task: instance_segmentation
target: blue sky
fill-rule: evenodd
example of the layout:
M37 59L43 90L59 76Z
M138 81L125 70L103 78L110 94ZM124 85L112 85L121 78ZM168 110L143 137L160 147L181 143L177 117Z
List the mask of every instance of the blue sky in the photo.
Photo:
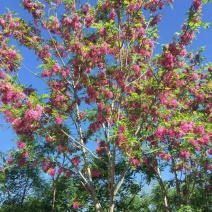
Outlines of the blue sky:
M173 9L169 7L166 8L163 13L162 21L160 24L160 34L159 45L157 45L156 52L160 52L161 47L160 45L165 43L169 43L172 39L176 31L180 31L186 17L186 12L190 6L192 1L190 0L175 0L173 7ZM197 35L197 39L193 43L191 48L195 50L199 47L206 46L206 49L203 54L207 57L206 61L212 61L212 44L211 40L212 36L212 27L206 30L202 29L200 34ZM5 123L5 122L0 114L0 125L2 125L2 128L0 128L0 151L5 151L9 150L13 146L15 146L12 140L15 136L12 131L8 128L9 124ZM21 17L27 20L31 20L31 16L19 6L19 0L2 0L0 3L0 15L7 11L5 8L10 8L10 10L18 12ZM31 70L35 72L39 70L36 68L39 64L36 57L23 47L18 47L23 55L24 59L24 64ZM23 67L20 71L20 78L22 83L30 85L30 83L35 84L37 88L43 89L45 87L40 86L43 82L32 75L30 75ZM203 7L203 20L207 22L212 22L212 18L211 14L212 8L212 3L211 3ZM92 0L91 5L94 1Z

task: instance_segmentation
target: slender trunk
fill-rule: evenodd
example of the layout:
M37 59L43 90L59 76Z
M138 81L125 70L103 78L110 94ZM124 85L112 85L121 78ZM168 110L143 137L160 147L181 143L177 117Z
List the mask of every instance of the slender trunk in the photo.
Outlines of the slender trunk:
M159 184L162 190L163 199L164 205L164 212L170 212L169 207L167 194L164 183L163 182L160 172L160 170L157 166L157 171L155 172L157 172Z
M96 196L95 194L94 196L91 190L90 186L87 187L89 187L89 191L92 193L90 194L93 202L94 203L96 212L103 212L101 205L99 201Z
M116 151L116 147L114 144L113 147L112 155L109 155L109 180L110 186L109 184L110 199L109 208L109 212L113 212L114 210L114 183L115 167L115 163Z
M54 212L55 205L56 195L56 184L54 181L53 183L54 188L53 193L52 206L52 212Z
M83 141L83 134L81 125L80 121L79 121L75 124L77 125L77 130L79 138L81 145L81 151L82 151L85 164L85 168L86 166L89 182L89 188L91 192L91 195L95 205L96 211L97 212L102 212L102 208L100 203L97 197L97 195L93 184L91 171L88 158L86 151L84 142ZM78 98L77 95L76 90L74 90L74 94L76 102L75 106L77 119L78 120L80 120L79 109L78 103L77 102Z
M180 189L180 185L176 170L175 168L176 166L174 158L172 158L172 168L175 176L176 186L177 195L178 201L178 207L180 207L181 203L181 198Z
M110 203L109 212L113 212L114 210L114 203L113 201L112 206Z
M90 187L91 193L91 197L93 201L95 206L96 212L103 212L101 205L98 199L97 198L96 192L95 191L93 187Z

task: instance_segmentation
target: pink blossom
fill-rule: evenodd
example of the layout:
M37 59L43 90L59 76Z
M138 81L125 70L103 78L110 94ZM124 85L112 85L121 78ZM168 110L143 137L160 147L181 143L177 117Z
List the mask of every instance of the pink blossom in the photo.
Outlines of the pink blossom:
M197 73L192 73L191 76L192 79L197 80L198 80L199 76Z
M34 161L33 164L34 167L36 167L38 163L37 161Z
M201 0L193 0L193 5L196 11L198 10L201 5Z
M190 144L194 146L196 150L198 150L199 152L200 148L198 145L199 145L199 144L197 140L192 139L188 142L190 142Z
M212 149L208 149L208 154L211 155L212 155Z
M97 140L98 145L96 149L97 154L100 156L104 154L107 150L107 147L104 141L101 141Z
M124 135L121 133L119 133L118 138L118 142L119 144L123 142L124 138Z
M26 159L27 157L28 159L29 155L27 151L26 151L22 153L22 157Z
M190 157L190 152L188 151L184 151L180 150L179 158L180 157L185 159Z
M60 166L58 169L58 174L61 174L64 170L64 168Z
M66 177L70 177L74 174L73 173L72 171L68 171L65 173Z
M125 131L126 130L126 126L119 126L118 128L118 132L121 133Z
M26 143L20 141L18 142L17 143L17 147L20 149L24 148L26 145Z
M92 176L97 177L99 177L101 173L101 171L99 170L91 170L91 172Z
M92 16L91 15L87 15L85 18L85 25L87 28L90 27L93 22L94 21Z
M162 139L164 136L166 132L166 129L161 127L158 127L155 131L155 136L160 139Z
M43 171L46 171L47 167L47 166L43 161L42 166Z
M40 120L42 111L40 110L27 109L25 113L25 114L24 118L28 120Z
M11 165L13 161L13 159L12 158L8 158L8 160L7 160L9 165Z
M159 154L158 152L158 157L162 158L161 159L169 161L171 159L171 155L169 155L164 152L160 152Z
M172 99L169 104L170 107L177 108L178 107L178 103L176 99Z
M56 171L56 169L55 168L51 169L53 168L49 169L47 173L49 173L47 174L53 177L55 175Z
M56 123L58 124L62 124L63 122L63 118L58 114L55 118Z
M199 126L197 127L192 131L196 134L203 134L204 132L204 126Z
M23 166L27 164L26 160L24 159L20 159L18 162L18 166Z
M105 120L104 116L102 114L98 113L97 114L96 116L98 121L100 122L104 122Z
M187 122L183 120L181 123L180 129L186 133L192 129L194 125L192 122L187 123Z
M111 91L107 90L105 90L105 97L109 99L112 99L113 97L113 93Z
M138 167L136 166L140 166L140 161L137 159L132 159L130 160L132 164L132 165Z
M113 8L110 13L110 15L109 19L111 20L115 20L116 16L115 10Z
M204 145L209 145L210 143L210 139L208 134L205 134L202 138L201 140Z
M107 30L103 28L102 27L99 31L100 36L102 37L106 36L108 32L107 31Z
M132 68L135 73L139 73L140 72L140 68L139 65L135 64L133 64Z
M78 202L74 202L73 204L73 208L76 209L80 208L81 207L79 203Z
M143 162L147 167L149 164L148 158L143 158Z
M77 157L76 157L72 159L72 162L74 166L78 166L80 162L80 159Z
M83 120L85 118L86 112L85 111L81 111L79 114L80 119Z
M5 79L6 77L6 73L4 71L0 71L0 78Z

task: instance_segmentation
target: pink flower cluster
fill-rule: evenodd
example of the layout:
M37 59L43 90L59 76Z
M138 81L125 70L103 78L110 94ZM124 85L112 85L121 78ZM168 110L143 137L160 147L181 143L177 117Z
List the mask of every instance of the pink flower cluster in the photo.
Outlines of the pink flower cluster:
M186 159L190 157L190 153L191 152L187 151L180 150L179 157L185 159Z
M63 119L58 113L55 118L56 123L58 124L62 124L63 123Z
M194 127L194 123L192 122L186 122L184 119L181 123L180 128L184 133L186 133L190 131L192 131L193 127Z
M167 154L165 153L167 152L160 152L159 154L158 152L158 157L164 160L170 161L169 160L171 159L171 155Z
M131 158L130 161L133 166L136 167L140 166L140 161L139 160L135 158Z
M80 30L82 26L81 22L81 18L79 17L77 13L73 13L75 14L72 14L72 19L68 17L65 17L62 22L62 25L70 27L71 29L75 31Z
M24 118L27 120L39 121L41 117L42 111L43 113L43 109L39 104L38 106L37 104L36 109L37 110L29 109L26 110Z
M51 168L47 171L48 175L49 175L53 177L54 176L56 172L56 168Z
M20 149L24 149L22 148L26 147L26 143L25 143L21 141L20 141L18 142L17 143L17 147Z
M73 166L78 166L80 162L80 159L78 157L74 157L71 161L72 161Z
M155 131L155 133L154 133L157 138L162 139L163 139L165 134L167 133L167 129L166 129L162 127L158 127Z
M101 171L99 170L91 170L91 172L92 176L97 177L99 177L101 173Z
M159 97L160 100L162 105L166 106L168 108L177 108L178 106L178 101L174 98L172 97L171 99L170 95L173 93L170 91L165 91L165 92L160 94Z
M82 205L77 202L74 202L73 205L74 210L75 209L79 209L81 206Z
M96 149L97 154L100 156L104 154L107 150L108 149L104 141L101 141L97 140L98 145Z

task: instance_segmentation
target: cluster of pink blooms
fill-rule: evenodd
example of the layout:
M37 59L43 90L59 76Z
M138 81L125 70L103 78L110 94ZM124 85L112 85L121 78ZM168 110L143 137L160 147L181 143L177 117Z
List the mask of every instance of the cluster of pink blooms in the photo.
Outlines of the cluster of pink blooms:
M96 149L97 154L100 156L104 154L107 150L108 149L104 141L101 141L97 140L98 145Z
M127 140L123 133L119 133L118 135L117 146L122 146Z
M51 57L50 47L47 45L45 46L37 53L39 58L45 61L44 59L47 58ZM44 76L43 77L46 75L44 74L43 73Z
M180 129L185 133L186 133L190 131L192 131L193 127L194 127L194 123L192 122L188 122L184 120L182 122L181 120Z
M159 97L160 100L162 105L166 106L168 108L177 108L178 106L178 102L175 98L171 97L170 97L172 92L170 91L165 91L165 92L160 94Z
M27 12L31 12L33 16L34 19L40 18L41 16L41 8L42 10L45 6L39 2L40 3L36 3L30 0L24 0L23 2L23 6L29 11Z
M96 99L99 95L97 91L96 91L94 87L87 87L87 91L86 92L87 94L90 98L91 102L96 102Z
M99 177L101 173L101 171L99 170L91 170L91 172L92 176L97 177Z
M60 73L61 69L60 65L57 63L53 65L51 69L44 70L41 75L42 77L46 77L51 76L51 77L55 75L56 74Z
M55 118L55 122L58 124L62 124L64 120L63 119L58 113Z
M170 53L163 53L163 56L162 65L169 70L173 69L175 64L176 58L176 57L169 52Z
M198 10L200 7L202 3L201 0L193 0L193 5L195 9L195 11L199 11Z
M15 50L10 49L6 51L5 50L3 51L2 52L0 48L0 54L2 54L2 56L7 58L7 59L11 61L15 60L18 55Z
M41 166L44 172L45 171L46 172L50 169L54 169L55 167L55 165L51 163L50 159L44 159L46 160L42 162Z
M41 114L42 116L43 109L40 105L36 105L36 110L31 109L27 109L25 113L24 119L32 121L39 121L41 118Z
M78 157L74 157L71 161L72 161L73 166L78 166L80 162L80 159Z
M91 26L94 21L94 20L93 16L92 16L88 14L85 18L85 25L87 28Z
M126 131L126 127L127 126L123 125L118 127L118 132L120 133L124 133L122 132Z
M152 0L154 1L149 1L145 4L144 9L148 10L146 9L148 9L152 12L156 12L157 8L161 10L161 8L162 10L164 6L164 2L160 0Z
M12 158L8 158L7 162L8 160L8 165L11 165L13 161L13 159Z
M68 17L65 17L62 21L62 25L70 27L71 29L75 31L80 30L82 26L81 22L81 18L79 17L77 13L73 13L75 14L72 14L72 19Z
M190 153L191 152L187 151L180 150L179 157L182 158L186 159L190 157Z
M72 205L74 209L79 209L81 206L81 204L77 202L73 202L73 205Z
M133 166L136 167L140 166L140 164L141 164L139 160L135 158L131 158L130 161Z
M181 35L180 40L180 44L183 45L187 45L193 40L194 36L194 31L190 30L188 31L187 31L183 34Z
M4 104L8 104L12 102L16 102L15 101L24 99L25 95L24 93L18 92L13 87L11 83L7 82L1 81L0 86L0 93L2 94L1 99L2 103Z
M51 20L51 21L48 26L49 31L53 33L56 33L58 29L60 26L58 19L56 17L52 17Z
M164 160L170 161L169 160L171 159L171 155L167 154L165 153L167 152L159 152L158 155L158 157Z
M26 147L26 143L21 141L17 142L17 147L20 149L22 149Z
M73 174L74 173L70 170L68 170L63 167L59 166L58 170L58 174L60 174L64 173L66 177L71 177Z
M49 175L53 177L55 175L56 171L56 169L55 168L51 168L47 171L48 175Z

